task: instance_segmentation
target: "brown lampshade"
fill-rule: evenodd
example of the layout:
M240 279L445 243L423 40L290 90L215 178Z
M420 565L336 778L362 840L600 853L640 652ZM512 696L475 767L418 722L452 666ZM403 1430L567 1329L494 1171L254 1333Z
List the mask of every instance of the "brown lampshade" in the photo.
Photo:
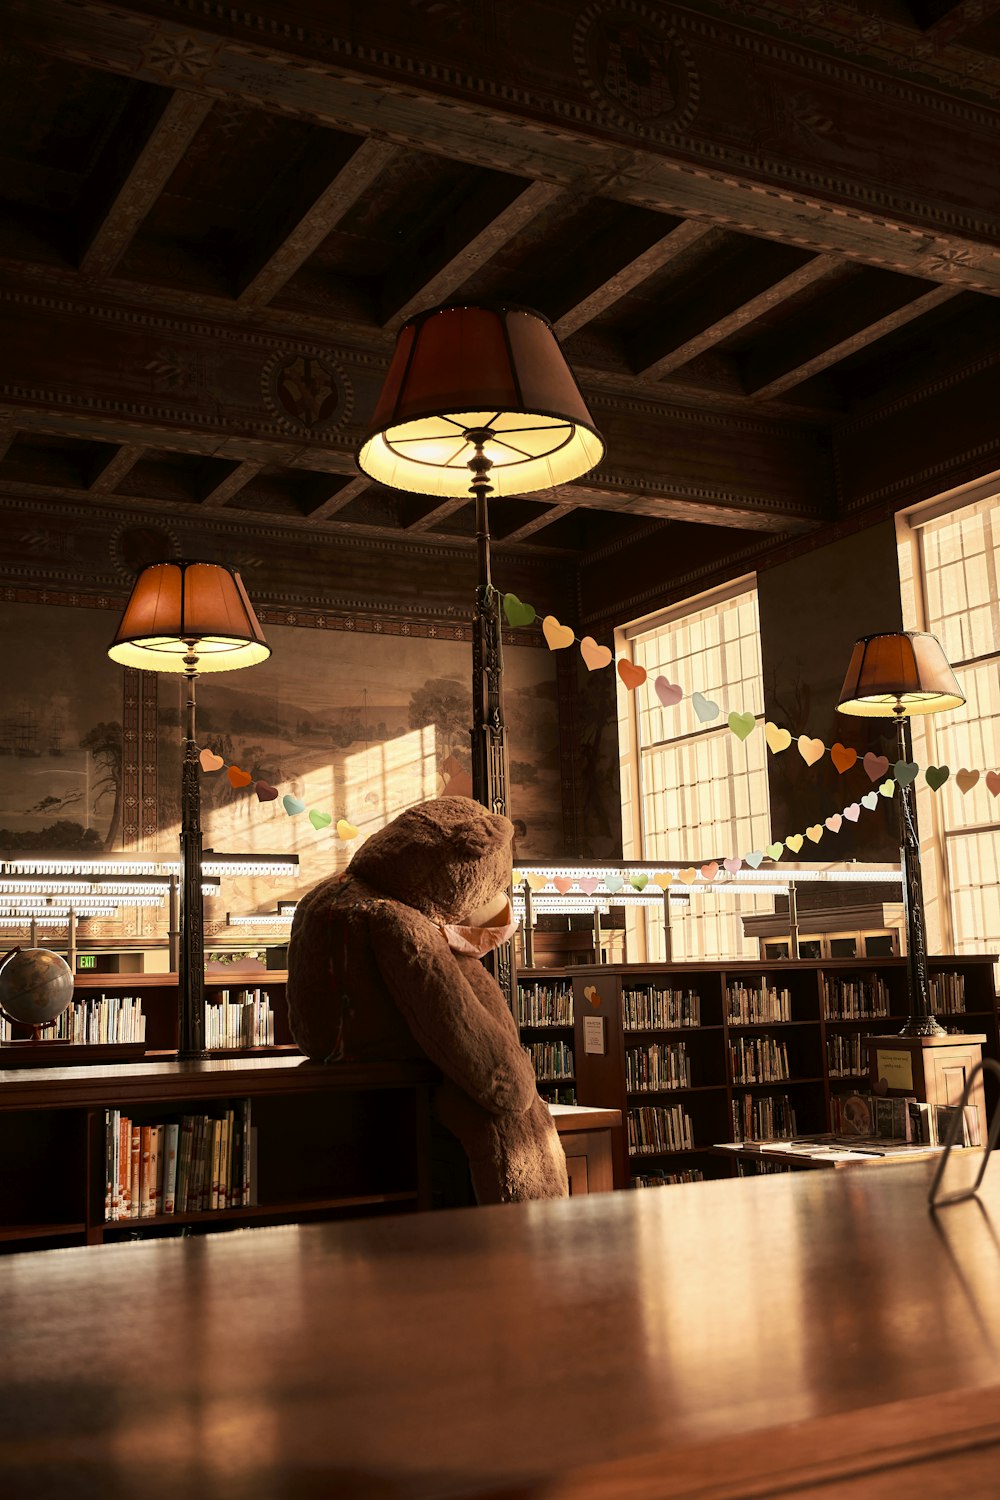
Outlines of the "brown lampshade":
M879 634L859 639L855 644L837 710L850 715L893 718L931 713L958 707L966 701L939 641L930 633L901 632Z
M108 656L126 666L152 671L185 672L185 655L196 656L198 673L226 671L253 665L265 660L271 653L238 573L224 565L208 562L167 562L148 565L138 575Z
M497 496L519 494L565 484L595 466L605 448L548 320L530 309L510 306L445 306L423 312L404 323L368 434L356 457L362 471L386 486L441 497L457 497L469 494L472 447L464 433L488 427L493 435L485 444L483 453L491 460L490 483Z

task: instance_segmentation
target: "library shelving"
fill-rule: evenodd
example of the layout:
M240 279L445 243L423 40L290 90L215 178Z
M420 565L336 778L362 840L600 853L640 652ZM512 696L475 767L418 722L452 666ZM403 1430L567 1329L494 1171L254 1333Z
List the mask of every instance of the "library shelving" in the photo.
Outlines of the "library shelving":
M572 983L561 978L551 982L541 973L530 979L518 975L517 994L517 1020L522 1042L534 1066L539 1093L550 1102L569 1105L577 1103L574 1051L574 996Z
M544 996L558 997L560 1035L570 1036L566 1015L571 1014L577 1097L585 1104L621 1110L624 1123L620 1180L642 1187L732 1174L737 1163L709 1148L726 1142L829 1131L832 1098L870 1088L867 1037L897 1033L908 1012L905 957L820 960L741 960L723 963L605 965L518 972L521 1037L528 1044L540 1034ZM1000 1040L992 955L929 957L933 1002L940 1022L949 1032L985 1034L984 1055L1000 1059ZM985 1093L990 1113L997 1103L990 1079Z

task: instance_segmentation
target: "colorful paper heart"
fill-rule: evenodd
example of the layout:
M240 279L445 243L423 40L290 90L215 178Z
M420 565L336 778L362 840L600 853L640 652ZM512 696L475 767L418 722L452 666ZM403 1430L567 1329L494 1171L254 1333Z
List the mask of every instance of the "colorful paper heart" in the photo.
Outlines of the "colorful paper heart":
M693 867L689 867L678 872L680 880L686 885L692 885L697 878L697 870Z
M875 810L878 802L878 791L872 790L862 796L860 800L863 807L870 811Z
M879 794L886 798L891 798L894 794L896 784L894 780L890 778L880 783L878 790Z
M950 768L945 765L940 767L934 766L927 766L924 774L926 783L935 793L950 778Z
M672 872L659 872L654 879L650 879L648 886L645 888L649 891L658 890L662 892L667 890L672 883L673 877Z
M843 809L843 816L851 822L857 823L860 817L861 808L859 803L857 802L851 804Z
M299 799L290 794L285 794L282 800L282 804L286 813L290 816L295 816L301 813L305 810L305 803Z
M331 814L325 813L314 809L309 812L309 820L315 829L318 831L330 825L333 820Z
M898 760L893 767L893 775L896 782L901 786L906 786L913 782L919 773L919 764L902 760Z
M753 851L744 857L745 863L753 869L757 869L763 861L764 855L762 851Z
M772 753L777 754L787 749L792 741L792 736L789 730L780 727L768 720L765 724L765 738L768 746Z
M596 988L592 984L584 987L583 993L585 998L592 1007L597 1008L601 1005L601 997Z
M723 863L723 867L730 875L736 875L742 866L743 860L740 858L733 857L724 859Z
M561 894L567 894L574 884L573 878L564 876L555 876L552 883Z
M707 863L700 868L700 873L703 879L709 882L713 881L717 878L720 868L719 864L715 860Z
M756 723L755 716L749 712L741 712L732 711L728 716L728 724L731 731L740 741L745 741L753 731Z
M960 790L963 795L976 786L980 778L980 771L961 768L956 775L956 781Z
M524 877L532 891L538 891L544 887L548 882L548 878L545 874L529 873Z
M784 845L782 841L777 841L766 846L765 852L768 857L775 861L780 860L784 850Z
M691 696L691 700L698 718L700 722L707 722L717 717L720 712L719 705L706 697L696 690Z
M856 749L845 746L838 742L831 747L830 756L838 772L842 774L853 767L859 757Z
M629 877L630 884L638 891L642 891L648 883L649 879L648 874L636 874Z
M609 647L598 645L592 636L587 635L580 643L580 654L589 671L599 670L609 665L612 659L612 653Z
M819 842L823 835L824 830L822 824L816 824L806 828L806 837L815 844Z
M786 837L785 842L786 847L794 853L798 853L801 849L803 845L803 834L795 834Z
M797 741L798 750L806 764L811 766L816 763L823 757L826 748L824 742L820 739L800 734Z
M263 803L267 801L276 800L279 794L278 789L266 782L258 780L255 784L255 791L259 801Z
M358 836L359 832L358 828L345 819L338 819L336 825L336 833L341 840L346 842L352 840Z
M533 606L523 603L514 593L505 593L503 597L503 605L504 613L510 626L514 627L531 625L536 620L536 612Z
M235 765L231 765L227 771L228 778L233 788L241 788L249 785L254 779L249 772L245 772Z
M862 764L869 778L873 783L883 778L889 767L889 759L882 755L877 755L871 751L867 751L863 758Z
M543 619L542 626L543 634L550 650L553 651L566 648L573 644L575 637L571 628L562 626L554 615L548 615Z
M626 688L630 690L635 690L645 682L647 677L646 669L641 666L633 664L625 659L620 659L617 664L617 671Z
M224 758L217 755L210 749L206 747L202 749L199 756L199 760L202 770L207 773L213 772L222 768L224 764Z
M835 813L825 819L825 825L828 830L835 834L839 832L842 826L843 819L840 813Z
M583 877L577 882L586 895L593 895L600 883L599 878L593 877Z
M604 883L607 890L612 893L616 893L623 888L624 880L622 876L615 874L607 874L604 878Z
M683 690L679 685L672 683L664 676L660 675L654 680L654 689L661 704L665 707L673 707L682 700L684 696Z
M986 773L985 777L987 788L993 797L1000 795L1000 772L992 771Z

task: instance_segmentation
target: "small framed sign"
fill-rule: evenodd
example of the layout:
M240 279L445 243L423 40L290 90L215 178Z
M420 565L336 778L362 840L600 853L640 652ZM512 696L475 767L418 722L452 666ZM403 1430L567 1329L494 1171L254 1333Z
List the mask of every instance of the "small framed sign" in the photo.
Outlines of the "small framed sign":
M605 1018L601 1016L585 1016L583 1020L584 1036L584 1053L590 1055L604 1055L606 1050L605 1043Z
M884 1081L889 1088L912 1090L913 1084L912 1057L908 1050L876 1048L876 1074L878 1081Z

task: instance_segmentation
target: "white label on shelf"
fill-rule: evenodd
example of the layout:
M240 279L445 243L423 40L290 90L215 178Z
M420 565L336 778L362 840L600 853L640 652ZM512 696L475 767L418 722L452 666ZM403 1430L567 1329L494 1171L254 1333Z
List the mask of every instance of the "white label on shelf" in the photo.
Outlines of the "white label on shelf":
M605 1055L605 1018L601 1016L587 1016L583 1018L584 1034L584 1054L599 1055Z
M886 1084L890 1088L912 1090L913 1086L912 1057L908 1049L894 1050L876 1048L876 1070L877 1080Z

